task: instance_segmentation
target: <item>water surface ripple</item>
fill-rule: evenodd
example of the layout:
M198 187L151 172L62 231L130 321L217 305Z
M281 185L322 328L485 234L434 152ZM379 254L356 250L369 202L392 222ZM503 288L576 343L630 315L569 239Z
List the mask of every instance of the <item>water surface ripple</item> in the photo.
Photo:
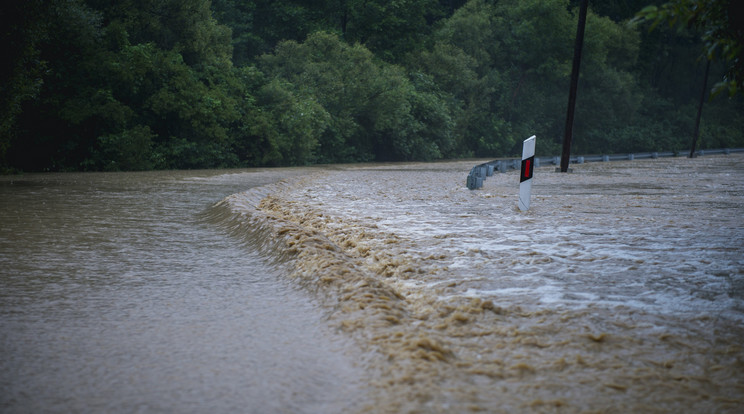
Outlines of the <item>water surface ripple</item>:
M489 177L481 191L466 190L465 175L474 162L341 167L275 187L266 195L236 194L223 201L241 221L249 221L277 241L276 249L295 255L293 279L324 294L330 321L378 359L367 361L367 371L375 373L375 412L559 412L738 412L744 403L744 168L742 155L690 159L682 158L577 165L573 174L555 174L550 166L535 170L532 208L524 214L517 209L518 171Z
M347 340L331 331L313 297L287 280L283 270L206 220L203 212L225 196L304 172L300 170L264 171L253 170L116 174L31 174L18 177L0 177L0 411L4 413L81 412L171 412L175 413L232 412L256 413L277 412L322 413L351 411L362 393L357 384L361 374Z
M572 174L556 174L551 166L535 169L531 210L521 213L517 207L518 171L494 175L477 191L466 190L464 177L476 161L421 164L359 165L265 171L131 174L45 175L0 180L0 353L0 406L3 412L133 411L158 412L428 412L550 413L555 412L740 412L744 400L744 157L739 155L576 165Z

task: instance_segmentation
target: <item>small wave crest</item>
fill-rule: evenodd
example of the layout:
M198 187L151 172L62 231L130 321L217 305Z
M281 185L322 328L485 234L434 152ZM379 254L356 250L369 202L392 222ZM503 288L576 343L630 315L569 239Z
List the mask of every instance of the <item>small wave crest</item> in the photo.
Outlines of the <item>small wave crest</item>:
M279 183L229 196L209 209L204 217L285 267L289 279L317 294L332 326L350 335L363 351L374 403L366 412L453 412L476 411L501 412L534 412L535 407L544 405L569 407L569 411L603 410L610 399L633 411L648 402L662 401L668 409L685 406L708 407L709 395L732 395L732 405L741 401L741 391L736 389L738 363L728 364L741 356L741 346L734 345L736 334L717 336L718 345L711 351L707 325L732 328L730 324L702 317L693 320L702 327L690 327L689 319L649 314L627 306L613 307L592 304L577 309L563 306L522 306L501 292L490 301L468 289L479 282L465 276L477 266L465 250L463 260L442 268L441 262L460 256L441 247L438 237L409 236L423 224L412 215L405 220L371 212L365 207L385 202L401 203L404 197L416 198L409 204L437 210L439 219L462 223L441 207L443 184L432 179L429 187L410 194L392 190L394 183L406 182L415 171L357 171L350 181L348 171L335 171ZM543 255L530 253L519 263L504 262L506 270L525 262L529 268L512 270L525 277L525 269L542 268L560 261L559 255L547 261ZM445 195L449 203L466 205L474 195L453 190ZM474 249L491 269L502 270L495 250L490 258ZM702 394L691 395L682 383L691 382ZM700 363L684 363L689 353L700 356ZM436 173L453 182L458 176L445 171ZM704 366L717 366L716 371L700 375ZM468 235L451 233L456 241ZM663 390L650 397L646 390ZM717 404L724 411L731 407Z
M276 195L287 188L286 182L252 189L248 191L231 195L212 206L202 215L204 220L216 225L270 259L274 264L287 266L289 277L304 287L321 294L324 303L329 309L331 319L338 320L339 325L347 330L356 326L367 326L371 323L386 325L398 323L407 313L403 299L396 291L367 273L357 260L346 253L322 232L309 226L287 208L284 200Z
M200 221L217 226L234 238L240 241L250 248L270 259L275 264L287 262L291 257L286 250L282 248L281 240L277 238L269 217L258 208L260 201L271 189L272 185L253 188L245 192L233 194L212 205L199 215Z
M442 399L449 400L453 397L442 392L443 383L453 379L441 375L441 370L447 367L466 375L462 368L464 360L459 361L448 339L448 324L454 327L463 326L488 311L495 315L504 311L491 303L471 298L462 307L446 306L435 310L428 301L405 296L384 280L410 266L393 261L372 266L365 259L371 252L351 240L365 237L348 235L334 242L329 236L330 230L321 226L324 213L300 206L285 195L291 187L287 182L254 189L229 196L209 208L203 215L204 220L219 227L268 257L278 265L286 267L289 278L317 295L328 316L329 324L353 337L366 356L362 362L374 377L370 379L372 398L391 407L391 413L420 406L410 395L418 395L433 404L440 404ZM358 229L347 229L351 233L364 233Z

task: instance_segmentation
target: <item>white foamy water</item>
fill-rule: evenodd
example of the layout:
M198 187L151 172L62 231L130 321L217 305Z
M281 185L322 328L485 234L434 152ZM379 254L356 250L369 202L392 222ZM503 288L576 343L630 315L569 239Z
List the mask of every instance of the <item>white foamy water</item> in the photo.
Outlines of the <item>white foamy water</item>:
M236 194L224 202L275 241L274 250L294 255L295 270L290 277L324 295L330 322L352 337L371 355L366 364L376 390L376 412L584 412L739 412L744 400L744 235L744 156L735 155L694 159L678 158L576 165L572 174L553 173L553 166L535 170L531 210L518 211L518 171L490 176L481 190L466 190L465 178L473 162L338 167L256 193Z
M551 166L535 170L531 210L517 210L518 172L490 176L481 190L466 190L465 176L475 162L341 166L311 169L115 174L34 175L2 178L0 188L0 411L15 412L340 412L388 413L681 412L740 413L744 400L744 159L742 155L576 165L572 174L557 174Z
M324 176L307 189L299 202L361 225L375 225L382 234L391 234L404 241L385 248L401 257L437 257L423 264L440 270L415 283L433 285L457 282L461 288L455 293L526 305L577 308L589 306L629 306L661 314L707 314L744 321L744 167L739 156L696 159L662 159L650 161L577 165L573 174L552 173L552 166L539 169L535 172L532 209L524 214L516 209L518 171L488 177L482 190L470 191L464 187L463 164L410 166L400 170L395 167L358 168Z

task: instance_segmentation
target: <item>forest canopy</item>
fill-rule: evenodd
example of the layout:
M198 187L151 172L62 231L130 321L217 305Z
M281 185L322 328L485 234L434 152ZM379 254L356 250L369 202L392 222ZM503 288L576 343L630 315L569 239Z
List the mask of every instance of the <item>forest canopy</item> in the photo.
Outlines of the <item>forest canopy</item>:
M516 155L523 138L539 135L538 155L560 154L579 1L559 0L68 0L12 0L2 4L4 62L0 70L0 171L140 170L303 165L322 163L425 160ZM653 1L590 1L575 118L573 152L581 154L688 150L707 58L712 58L709 24L642 24L638 21L671 16L675 9ZM720 94L705 102L699 148L744 147L744 100L740 94ZM733 87L731 50L742 51L735 34L733 44L723 44L709 71L712 85ZM719 4L717 19L732 20L730 0L707 0Z

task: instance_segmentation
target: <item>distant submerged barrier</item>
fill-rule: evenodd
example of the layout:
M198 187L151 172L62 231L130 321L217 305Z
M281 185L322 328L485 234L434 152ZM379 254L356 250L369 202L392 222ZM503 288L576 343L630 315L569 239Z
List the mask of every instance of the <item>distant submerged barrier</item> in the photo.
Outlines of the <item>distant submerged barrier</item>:
M521 169L521 158L495 160L474 166L471 170L466 181L467 188L472 190L481 188L486 178L491 176L496 172L504 173L510 170ZM643 159L652 159L664 157L677 157L683 153L674 151L675 152L649 152L624 154L602 155L574 156L570 157L570 164L581 164L589 162L604 162ZM700 150L695 152L695 156L716 155L744 152L744 148L727 149L716 149ZM542 165L560 165L560 156L553 156L551 157L534 157L534 168L538 168Z

